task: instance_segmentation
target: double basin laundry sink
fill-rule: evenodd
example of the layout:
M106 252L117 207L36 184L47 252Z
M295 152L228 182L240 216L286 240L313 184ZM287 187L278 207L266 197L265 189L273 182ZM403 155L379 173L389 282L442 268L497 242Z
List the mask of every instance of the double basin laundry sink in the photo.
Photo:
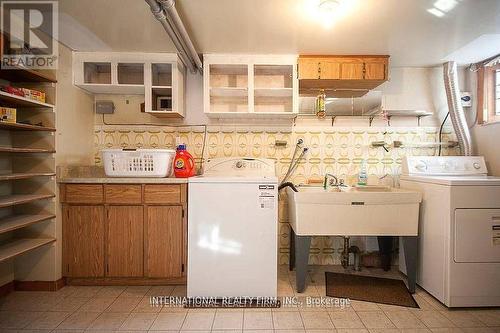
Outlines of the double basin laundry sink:
M383 235L396 236L418 235L418 222L419 204L421 200L421 193L413 192L400 189L382 186L352 187L331 187L326 189L318 186L299 186L297 193L288 186L287 191L288 208L290 223L296 235L337 235L360 236L378 236Z

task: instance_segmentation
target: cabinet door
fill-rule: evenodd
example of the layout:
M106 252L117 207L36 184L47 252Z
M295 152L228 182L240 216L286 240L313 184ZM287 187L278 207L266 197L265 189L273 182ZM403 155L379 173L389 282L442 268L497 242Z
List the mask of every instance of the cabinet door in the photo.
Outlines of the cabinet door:
M325 59L321 61L320 66L320 79L331 80L336 80L340 78L340 63L336 61L330 61Z
M300 79L313 79L315 80L320 78L320 65L321 59L317 58L299 58L298 65L299 80Z
M106 275L110 277L139 277L143 276L143 206L109 206L107 209L107 237L106 241L107 251L107 260Z
M365 74L364 78L368 80L385 80L386 67L385 63L365 63Z
M182 277L182 272L184 240L182 206L148 206L147 211L146 262L146 276L156 278L165 278Z
M63 209L63 242L64 264L63 271L65 276L70 277L104 277L104 206L65 205Z
M350 62L346 63L342 63L341 66L341 77L339 78L346 80L359 80L364 79L364 75L363 70L364 66L363 62Z

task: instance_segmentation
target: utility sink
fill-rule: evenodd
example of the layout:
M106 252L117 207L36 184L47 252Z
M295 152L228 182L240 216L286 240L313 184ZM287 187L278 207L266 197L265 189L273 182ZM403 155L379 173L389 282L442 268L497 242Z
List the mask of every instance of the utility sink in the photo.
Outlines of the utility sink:
M419 203L421 202L421 193L383 186L375 187L333 188L324 189L323 187L299 186L298 192L294 192L290 187L286 188L290 223L296 235L306 235L311 236L315 235L378 236L384 235L391 236L416 236L418 232Z

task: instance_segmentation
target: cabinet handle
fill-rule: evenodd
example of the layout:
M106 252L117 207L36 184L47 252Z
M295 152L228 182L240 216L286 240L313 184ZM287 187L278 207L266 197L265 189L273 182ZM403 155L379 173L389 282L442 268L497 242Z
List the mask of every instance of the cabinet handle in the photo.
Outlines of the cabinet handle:
M321 79L321 64L319 61L318 66L318 79Z

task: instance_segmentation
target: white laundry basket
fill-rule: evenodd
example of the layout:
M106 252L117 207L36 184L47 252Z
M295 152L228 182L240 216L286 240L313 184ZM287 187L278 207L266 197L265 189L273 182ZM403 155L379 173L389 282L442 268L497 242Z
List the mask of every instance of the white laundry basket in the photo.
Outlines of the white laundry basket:
M167 177L171 174L173 161L175 154L175 150L161 149L103 149L102 152L105 172L107 176L116 177Z

